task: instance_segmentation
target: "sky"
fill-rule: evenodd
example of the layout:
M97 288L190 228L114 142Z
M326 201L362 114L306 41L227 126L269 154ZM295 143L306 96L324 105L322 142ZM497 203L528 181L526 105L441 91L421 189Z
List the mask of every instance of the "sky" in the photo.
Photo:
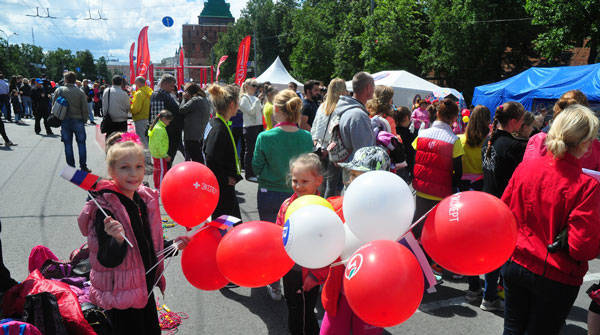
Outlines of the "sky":
M128 63L129 51L132 42L137 42L139 31L148 24L148 38L152 62L159 62L164 58L173 56L181 41L182 24L197 24L199 15L203 8L203 0L140 0L134 1L106 0L0 0L0 36L6 38L8 34L10 44L19 43L32 43L35 38L35 44L46 50L54 50L58 48L69 49L74 51L90 49L96 59L102 56ZM247 0L226 0L230 5L232 15L237 19ZM162 23L163 16L171 16L174 21L173 27L167 28ZM27 16L36 14L36 7L39 7L39 16L47 16L47 7L53 19ZM90 16L94 19L101 17L107 20L86 20Z

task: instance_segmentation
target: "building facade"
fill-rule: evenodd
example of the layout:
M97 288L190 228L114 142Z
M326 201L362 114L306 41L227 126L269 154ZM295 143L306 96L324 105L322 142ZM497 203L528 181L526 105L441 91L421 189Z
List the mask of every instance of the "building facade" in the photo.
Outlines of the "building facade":
M226 32L235 21L230 10L230 4L225 2L225 0L209 0L204 2L204 7L201 13L198 17L198 24L184 24L182 27L182 44L184 52L185 65L200 66L214 66L216 70L216 59L212 48L217 43L220 33ZM192 79L198 83L200 80L200 69L185 69L184 74L186 81ZM208 81L210 83L210 71Z

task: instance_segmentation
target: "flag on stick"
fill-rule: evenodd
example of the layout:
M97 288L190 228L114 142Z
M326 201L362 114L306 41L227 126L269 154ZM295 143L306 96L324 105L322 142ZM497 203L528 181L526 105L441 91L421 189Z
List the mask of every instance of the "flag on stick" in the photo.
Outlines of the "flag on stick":
M100 179L99 176L86 172L67 165L61 172L61 176L65 179L73 183L78 186L87 191L96 189L95 188L98 180Z

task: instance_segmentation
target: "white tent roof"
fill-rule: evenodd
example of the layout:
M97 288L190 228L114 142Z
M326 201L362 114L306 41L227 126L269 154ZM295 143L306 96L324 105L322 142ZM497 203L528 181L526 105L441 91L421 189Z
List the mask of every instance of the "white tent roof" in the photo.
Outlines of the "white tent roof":
M301 91L303 84L298 81L291 76L286 69L278 56L271 66L258 77L255 79L260 83L268 81L273 84L273 86L280 88L284 86L286 89L289 82L295 82L298 86Z
M418 95L422 98L436 94L441 94L441 92L447 92L455 95L458 94L456 98L463 99L463 96L457 91L453 89L445 88L440 87L407 71L401 70L396 71L383 71L372 74L376 85L384 85L392 87L394 90L394 95L393 100L394 104L399 105L406 106L410 108L416 95ZM348 90L352 91L352 82L347 80L346 85Z

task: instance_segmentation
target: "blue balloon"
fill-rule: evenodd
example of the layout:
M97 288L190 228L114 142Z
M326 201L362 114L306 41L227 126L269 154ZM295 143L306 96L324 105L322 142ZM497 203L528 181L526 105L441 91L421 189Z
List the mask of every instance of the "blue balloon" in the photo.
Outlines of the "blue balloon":
M78 67L76 67L76 71L79 72L82 70Z
M164 26L169 27L171 27L172 26L174 22L173 18L169 16L166 16L162 18L162 22Z

